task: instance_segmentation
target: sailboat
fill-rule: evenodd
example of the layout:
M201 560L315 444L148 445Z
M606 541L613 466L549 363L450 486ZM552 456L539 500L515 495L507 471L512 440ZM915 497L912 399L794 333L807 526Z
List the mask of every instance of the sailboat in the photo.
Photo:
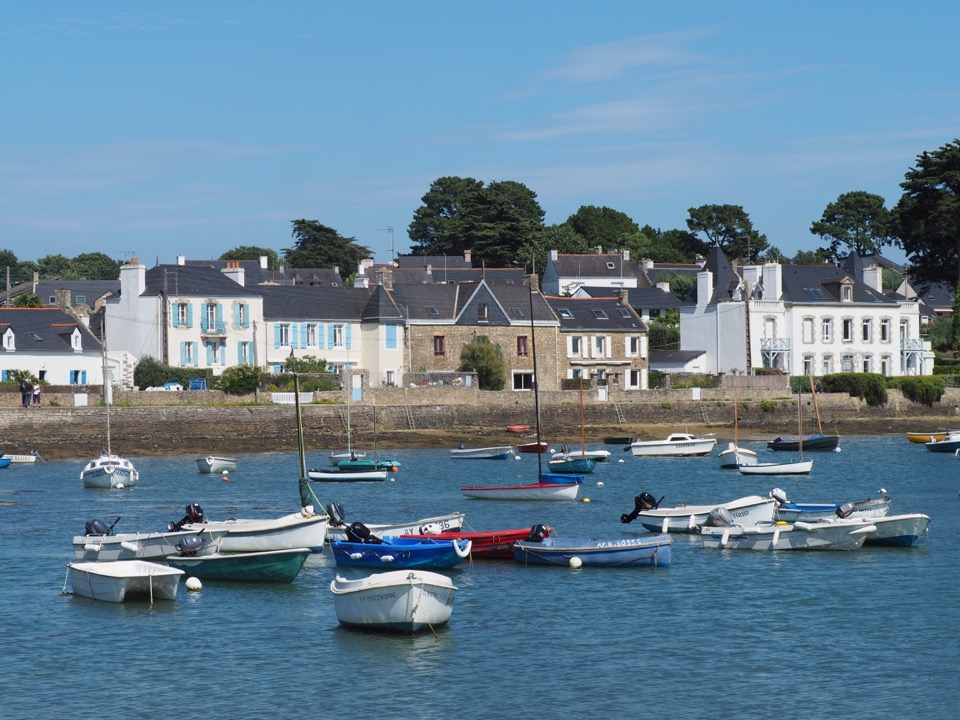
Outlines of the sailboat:
M466 496L479 499L504 500L539 500L543 501L562 500L575 500L579 493L579 488L583 480L583 475L543 472L542 453L536 453L538 466L537 482L523 485L493 486L473 486L461 488L461 492ZM533 376L537 422L536 427L536 442L541 443L540 407L539 400L539 384L537 368L536 338L533 313L533 296L536 291L533 286L536 276L535 272L530 279L530 308L531 348L533 359Z
M839 435L824 435L819 412L816 388L813 375L811 370L810 377L810 388L818 426L818 434L810 436L802 440L803 446L808 450L837 450L839 443ZM788 442L778 439L767 443L768 447L773 450L789 450L796 451L800 443Z
M804 461L803 456L802 413L802 402L800 393L798 393L798 440L799 460L794 462L776 463L758 463L751 465L743 465L739 466L740 473L746 475L802 475L809 474L812 469L812 460Z
M111 453L111 438L110 410L112 390L108 368L105 334L101 334L103 385L103 398L106 410L106 449L97 457L89 461L79 475L85 488L115 488L119 489L136 486L139 478L139 473L130 460Z
M742 465L753 465L757 463L757 454L755 451L739 446L739 434L738 430L739 410L739 392L735 391L734 441L728 444L727 448L721 451L718 455L721 469L735 469Z
M379 460L377 452L377 417L375 401L373 407L374 439L374 459L369 459L352 452L350 457L340 461L333 470L310 469L307 474L310 480L329 482L355 482L386 481L388 470L396 472L399 468L399 462L395 460Z
M353 449L352 444L351 408L353 391L352 380L352 373L350 373L350 387L348 390L348 394L346 406L346 422L347 444L347 450L331 451L330 456L331 465L339 467L339 463L345 460L353 460L367 457L364 451L357 451Z
M588 457L585 445L585 428L583 398L583 379L581 375L580 380L580 403L581 447L580 453L571 453L564 445L560 453L555 453L548 463L548 467L551 472L570 473L592 473L598 460L596 457ZM596 451L604 454L604 459L610 455L609 450Z

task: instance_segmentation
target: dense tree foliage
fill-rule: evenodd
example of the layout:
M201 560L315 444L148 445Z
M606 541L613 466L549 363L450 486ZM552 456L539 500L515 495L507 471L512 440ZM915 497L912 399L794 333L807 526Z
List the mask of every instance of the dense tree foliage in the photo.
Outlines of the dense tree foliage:
M506 373L503 358L502 350L499 345L493 344L488 336L477 336L472 342L464 346L461 352L461 360L459 370L463 372L477 372L479 390L502 390L506 382Z
M263 256L267 257L267 266L269 270L277 270L279 266L279 260L278 253L272 249L268 249L255 246L238 246L222 254L219 259L224 261L233 260L258 261Z
M700 240L694 233L680 229L673 229L664 231L645 225L638 234L630 238L624 243L624 248L631 250L631 258L635 260L646 259L661 263L692 263L697 255L704 255L708 247L706 243Z
M589 247L599 247L603 249L621 249L629 239L639 234L640 229L636 222L624 213L607 207L587 206L581 206L577 211L567 219L564 223L584 239Z
M361 260L372 256L372 250L355 242L355 238L347 238L340 235L337 231L314 220L292 220L292 235L296 240L294 248L284 250L285 258L289 267L298 268L327 268L338 267L342 278L354 273Z
M262 371L261 367L250 365L236 365L224 369L217 382L217 387L225 393L232 395L242 395L252 393L259 387Z
M710 245L718 245L729 258L743 258L751 262L768 247L767 237L754 229L748 215L740 205L723 205L711 204L689 209L689 217L686 222L691 233L701 233L705 235Z
M586 241L566 224L545 226L538 235L517 250L516 263L522 265L528 273L535 271L541 279L546 266L548 251L555 250L562 254L582 254L588 252L589 248Z
M71 260L64 279L87 280L118 280L121 263L103 253L93 252L77 255Z
M521 183L510 181L491 182L487 185L473 178L443 177L433 182L418 208L408 229L408 235L413 242L412 255L462 255L465 250L471 250L474 266L485 264L490 267L506 267L514 265L521 248L537 239L542 231L544 212L537 201L535 193Z
M879 253L881 248L891 243L892 221L892 214L885 206L884 197L862 191L855 191L842 194L836 200L827 205L820 220L813 222L810 229L811 233L830 243L822 249L829 255L836 256L854 251L861 255L873 255Z
M922 153L917 159L916 166L907 172L901 186L904 192L895 209L897 232L910 264L909 275L912 285L919 286L943 282L955 287L960 276L960 140L955 140L934 151Z
M827 251L821 249L814 251L798 251L795 255L789 262L794 265L821 265L826 264L829 260Z
M43 303L40 297L36 293L30 292L26 292L15 297L12 302L12 306L18 308L38 308L43 307Z

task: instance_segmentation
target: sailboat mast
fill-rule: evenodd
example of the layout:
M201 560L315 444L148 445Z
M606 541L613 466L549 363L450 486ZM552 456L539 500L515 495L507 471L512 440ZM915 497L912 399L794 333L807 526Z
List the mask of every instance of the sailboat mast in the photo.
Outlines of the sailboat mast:
M534 284L536 275L535 272L530 276L530 317L531 339L531 350L533 358L533 383L535 395L536 429L536 433L538 468L538 482L542 473L542 456L540 415L539 384L535 333L533 297L535 293Z
M299 378L295 363L293 363L294 390L295 398L295 406L297 425L298 448L300 471L300 479L302 482L306 481L306 471L305 450L302 414L300 400L300 393Z
M817 420L818 430L819 435L823 435L822 425L819 412L817 396L814 378L811 368L810 381L810 388L813 400L813 403Z
M800 459L802 462L803 456L803 445L802 422L802 393L798 391L798 446Z
M583 390L583 377L581 373L580 380L580 397L581 433L581 455L582 459L586 459L585 450L585 428L584 413Z
M102 357L103 393L103 398L106 409L106 449L107 455L112 455L111 446L110 403L111 388L107 362L105 328L101 327Z

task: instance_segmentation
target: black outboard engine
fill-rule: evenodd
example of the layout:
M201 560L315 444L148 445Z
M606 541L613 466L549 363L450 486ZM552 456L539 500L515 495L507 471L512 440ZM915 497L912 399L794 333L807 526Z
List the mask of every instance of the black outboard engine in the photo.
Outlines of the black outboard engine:
M340 502L333 502L326 505L326 510L329 517L329 527L338 527L343 526L345 513Z
M855 508L855 504L851 502L847 502L839 506L835 511L838 518L844 519L849 517L853 513Z
M713 527L728 527L734 524L734 520L732 515L728 509L722 506L720 506L711 510L706 524Z
M627 523L631 522L642 512L651 510L657 508L663 499L657 500L648 492L644 492L635 497L635 506L633 511L628 514L622 514L620 519L622 523Z
M346 537L348 542L367 544L381 544L382 540L372 534L370 530L366 526L359 522L354 522L345 528Z
M110 535L111 529L104 521L97 519L92 519L85 524L85 536L106 536Z
M198 535L191 535L180 539L176 546L181 556L188 557L194 557L203 545L203 539Z
M204 520L204 513L202 507L197 502L186 506L186 515L178 522L169 522L167 528L168 532L177 532L181 531L184 525L192 523L202 523Z
M535 542L540 543L548 536L549 532L545 526L541 524L532 525L531 531L525 539L525 542Z

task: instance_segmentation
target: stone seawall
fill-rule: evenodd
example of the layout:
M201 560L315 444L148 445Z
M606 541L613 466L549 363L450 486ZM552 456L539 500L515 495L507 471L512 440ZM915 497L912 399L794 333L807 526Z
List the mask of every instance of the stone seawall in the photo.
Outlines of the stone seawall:
M296 449L295 415L293 405L200 405L192 404L118 405L111 408L112 449L130 456L179 452L194 454L256 452ZM384 404L378 399L375 407L379 442L382 447L452 447L461 441L475 446L519 441L517 436L506 432L507 425L518 424L536 425L532 396L513 393L480 393L480 401ZM700 400L693 400L689 390L633 393L628 400L602 402L591 397L583 403L587 442L599 442L603 436L663 437L672 430L715 433L721 442L733 437L735 400L721 391L703 391ZM46 457L88 457L105 447L105 407L58 407L45 404L36 408L1 407L0 418L4 452L18 453L36 449ZM820 415L825 431L844 434L897 433L960 425L960 390L952 389L933 408L906 401L898 391L890 391L887 406L872 408L858 399L837 395L818 395ZM797 435L797 398L764 392L740 395L739 426L742 437L768 438ZM580 408L578 392L547 393L541 404L542 435L551 442L580 442ZM302 406L307 447L310 452L346 445L343 404L317 403ZM374 405L369 401L350 406L354 443L368 447L372 444ZM816 419L809 394L802 397L805 434L816 430Z

